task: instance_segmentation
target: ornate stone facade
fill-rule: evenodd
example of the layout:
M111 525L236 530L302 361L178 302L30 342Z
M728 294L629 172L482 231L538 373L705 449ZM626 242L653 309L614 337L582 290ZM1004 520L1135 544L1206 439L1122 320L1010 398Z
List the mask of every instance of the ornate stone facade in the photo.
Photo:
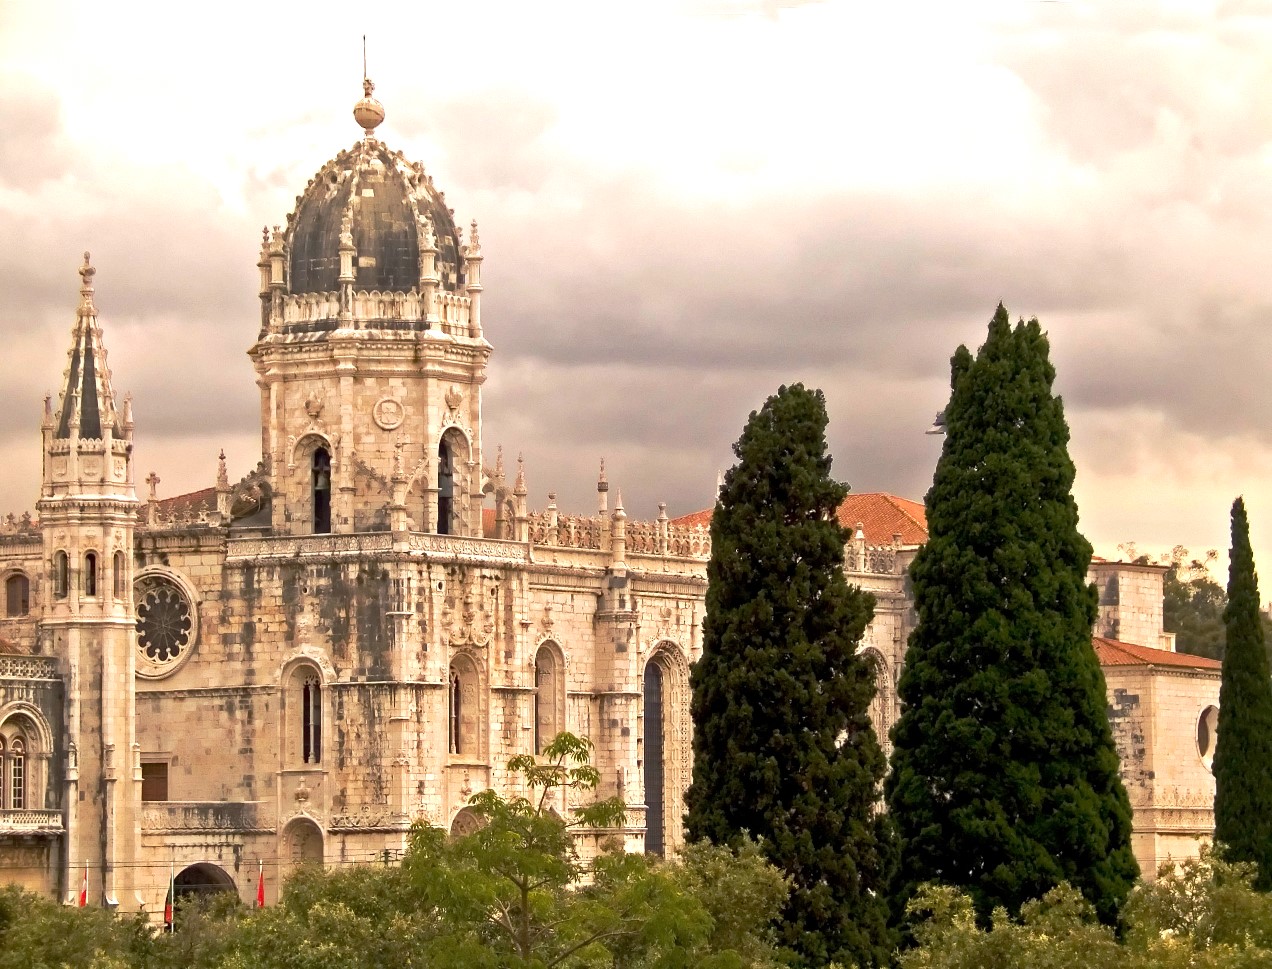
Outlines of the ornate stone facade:
M481 246L475 222L465 243L430 175L375 139L383 112L368 91L358 110L365 137L322 167L284 226L265 231L259 258L261 319L243 327L260 392L261 462L234 484L222 456L213 487L163 501L152 473L145 505L136 497L131 404L116 405L87 255L62 394L46 403L43 429L44 479L36 516L0 520L0 577L7 597L0 623L0 849L8 879L71 901L86 882L89 903L160 914L172 869L180 891L235 888L250 902L262 864L270 902L286 873L300 863L354 864L399 857L414 820L462 830L474 823L464 804L479 789L518 790L505 765L566 728L593 741L603 796L619 794L628 802L627 849L673 852L682 841L683 796L690 779L689 669L700 653L709 538L706 516L631 522L600 468L595 515L529 510L522 462L509 482L501 452L491 460L482 440L482 390L491 353L481 313ZM857 527L844 556L850 578L876 594L876 614L863 643L881 687L872 712L883 733L896 716L896 680L914 619L905 572L922 537L921 507L882 495L894 522ZM1163 830L1201 829L1205 784L1170 775L1184 795L1148 797ZM1135 745L1155 727L1135 725L1118 741Z

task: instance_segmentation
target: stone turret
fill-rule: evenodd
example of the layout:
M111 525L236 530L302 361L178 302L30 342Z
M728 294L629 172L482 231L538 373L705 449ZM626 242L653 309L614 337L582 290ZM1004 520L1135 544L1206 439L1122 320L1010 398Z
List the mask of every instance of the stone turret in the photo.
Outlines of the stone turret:
M465 248L444 197L422 165L385 146L374 134L385 114L368 80L354 113L364 137L323 166L298 197L285 229L265 234L260 259L262 320L259 339L250 350L261 391L262 449L274 498L271 523L275 533L296 535L398 530L409 520L416 530L479 536L482 519L481 387L492 346L484 340L479 313L481 249L476 230ZM381 483L393 477L394 461L421 474L408 476L398 495Z
M140 806L140 755L135 732L135 649L133 585L133 545L138 503L134 490L131 401L118 409L94 300L94 270L85 252L80 295L64 383L56 408L46 400L43 424L44 478L38 507L50 593L42 624L43 649L58 658L67 679L66 723L57 726L67 739L66 776L48 782L62 784L69 836L61 878L69 886L74 873L86 871L91 902L134 912L141 902L133 890L133 859Z

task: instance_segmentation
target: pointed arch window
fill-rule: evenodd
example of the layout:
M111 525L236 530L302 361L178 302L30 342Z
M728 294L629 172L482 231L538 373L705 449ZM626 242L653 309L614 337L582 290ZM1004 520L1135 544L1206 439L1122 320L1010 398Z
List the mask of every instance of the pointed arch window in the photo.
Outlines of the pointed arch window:
M472 656L463 654L455 656L450 668L448 680L448 732L450 753L471 762L480 759L483 751L482 731L483 707L478 668Z
M60 550L55 553L53 567L53 590L55 598L63 599L67 597L69 584L69 565L67 552Z
M328 450L320 447L313 452L312 463L313 534L331 533L331 458Z
M459 754L463 752L462 733L461 727L463 702L463 686L461 678L458 672L452 669L450 677L449 702L449 749L451 754Z
M452 453L448 442L444 440L439 443L438 452L438 509L437 534L452 534L453 528L455 486Z
M84 560L83 583L83 594L87 597L96 597L98 581L98 558L96 553L90 551L85 554Z
M535 753L540 754L556 735L564 729L563 716L563 688L562 665L556 650L546 643L537 650L535 661L534 724Z
M6 616L11 617L25 616L29 614L30 598L30 585L28 577L21 572L10 575L6 580Z

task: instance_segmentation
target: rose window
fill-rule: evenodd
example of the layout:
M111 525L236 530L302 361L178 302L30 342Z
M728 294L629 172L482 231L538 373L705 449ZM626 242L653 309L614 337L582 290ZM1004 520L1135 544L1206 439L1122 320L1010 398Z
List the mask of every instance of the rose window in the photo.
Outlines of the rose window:
M148 574L138 578L135 589L138 672L144 676L161 676L173 671L179 662L185 659L195 640L197 620L190 596L180 583L163 574Z

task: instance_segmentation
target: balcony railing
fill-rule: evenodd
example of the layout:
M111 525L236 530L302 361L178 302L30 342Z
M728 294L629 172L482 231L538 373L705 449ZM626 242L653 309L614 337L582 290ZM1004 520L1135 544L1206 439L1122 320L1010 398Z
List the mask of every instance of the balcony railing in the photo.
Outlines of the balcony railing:
M61 811L49 810L0 809L0 834L47 835L58 835L63 833L63 820Z

